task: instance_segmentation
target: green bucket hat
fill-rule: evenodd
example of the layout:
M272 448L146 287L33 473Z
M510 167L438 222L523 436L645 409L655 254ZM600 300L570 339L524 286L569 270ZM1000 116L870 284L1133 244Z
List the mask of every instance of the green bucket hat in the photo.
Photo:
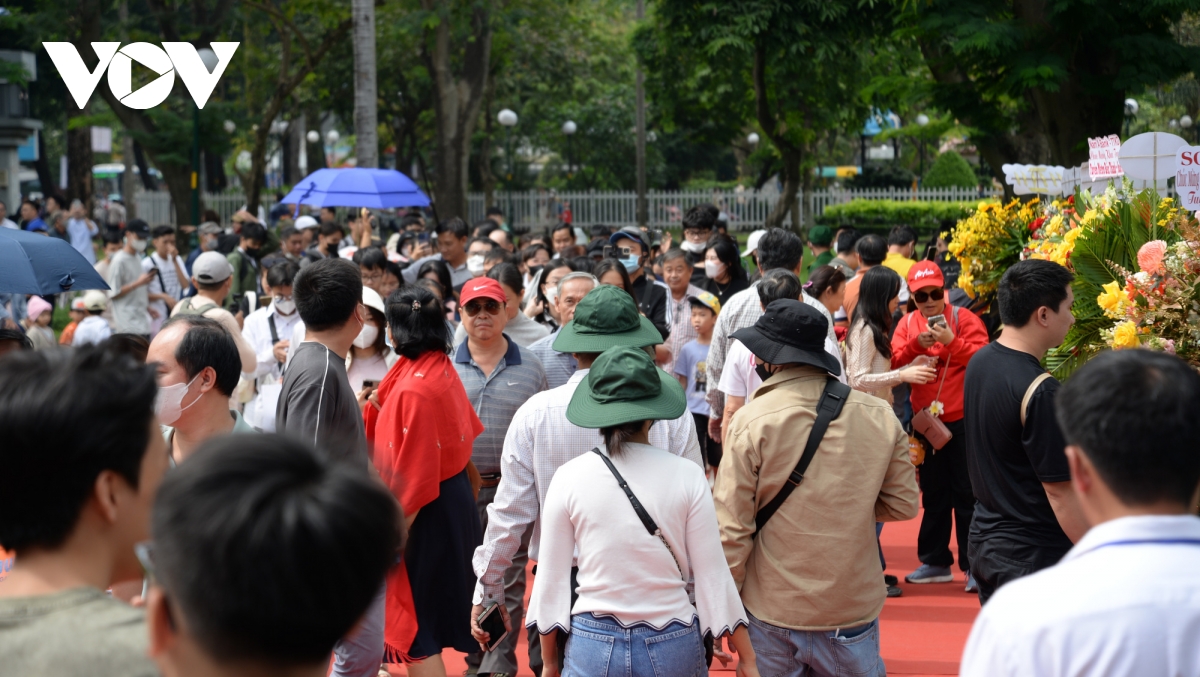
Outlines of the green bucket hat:
M628 346L638 348L661 344L663 339L661 334L648 319L640 314L632 296L622 289L611 285L599 285L578 302L573 319L560 330L552 346L555 351L566 353L599 353L616 346Z
M678 418L686 411L687 402L685 392L678 381L656 366L646 352L637 348L622 346L606 350L597 358L573 395L566 412L567 419L572 423L583 428L603 428L641 420L670 420Z

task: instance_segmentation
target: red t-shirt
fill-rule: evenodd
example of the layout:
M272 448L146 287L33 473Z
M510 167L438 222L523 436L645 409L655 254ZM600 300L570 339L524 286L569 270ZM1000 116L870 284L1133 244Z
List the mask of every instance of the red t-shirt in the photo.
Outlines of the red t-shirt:
M911 385L911 402L914 412L927 407L937 398L945 405L945 412L938 417L944 422L959 421L963 416L963 389L966 367L972 356L989 342L987 331L981 319L969 310L947 304L944 311L948 326L955 336L948 346L936 341L928 350L922 347L916 337L928 329L927 319L917 310L904 316L898 323L891 342L893 369L909 365L917 356L930 355L937 358L937 378L929 383ZM937 391L944 378L940 398Z

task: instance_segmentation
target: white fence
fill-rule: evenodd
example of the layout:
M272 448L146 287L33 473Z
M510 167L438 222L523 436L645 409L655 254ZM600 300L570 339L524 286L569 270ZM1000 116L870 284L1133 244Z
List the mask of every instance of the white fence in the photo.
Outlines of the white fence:
M555 194L540 190L514 193L499 191L494 195L494 205L510 216L510 221L517 226L536 230L556 223L564 209L571 209L573 223L583 226L598 224L620 227L637 223L637 198L635 192L560 192ZM706 202L716 205L729 216L731 228L738 230L752 230L760 227L779 199L780 192L772 190L724 190L652 191L647 193L648 226L662 228L678 227L687 208ZM807 200L812 218L822 215L829 205L846 203L853 199L873 199L931 201L966 201L992 196L972 189L950 188L918 189L860 189L854 190L834 188L799 193L798 199ZM481 220L486 213L483 193L471 193L468 197L468 211L471 222ZM790 225L790 214L784 223Z
M494 205L502 210L519 229L538 230L557 222L563 210L570 208L574 224L582 226L601 224L620 227L637 223L637 198L635 192L561 192L554 194L544 190L513 192L498 191L494 197ZM648 191L647 198L649 226L659 228L678 227L687 208L706 202L715 204L729 216L731 228L738 230L752 230L761 226L779 199L778 190L741 190ZM821 215L829 205L846 203L854 199L874 199L928 201L968 201L992 195L971 189L952 188L896 189L848 189L832 188L798 194L799 199L808 201L809 212L813 218ZM176 223L169 194L165 192L141 192L136 197L138 216L151 224ZM202 208L217 211L223 224L246 203L241 193L205 193L202 197ZM486 213L483 193L470 193L468 197L468 214L470 223L482 220ZM274 197L263 198L261 210L264 214L274 205ZM789 215L784 223L791 225Z

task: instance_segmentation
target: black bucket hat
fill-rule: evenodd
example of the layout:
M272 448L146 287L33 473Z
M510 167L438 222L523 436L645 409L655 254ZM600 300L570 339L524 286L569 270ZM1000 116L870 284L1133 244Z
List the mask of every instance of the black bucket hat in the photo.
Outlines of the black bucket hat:
M841 368L836 359L824 349L828 330L828 320L814 308L798 300L780 299L770 303L754 326L734 332L731 337L740 341L755 355L767 363L774 365L796 363L810 365L823 369L834 375L841 375Z

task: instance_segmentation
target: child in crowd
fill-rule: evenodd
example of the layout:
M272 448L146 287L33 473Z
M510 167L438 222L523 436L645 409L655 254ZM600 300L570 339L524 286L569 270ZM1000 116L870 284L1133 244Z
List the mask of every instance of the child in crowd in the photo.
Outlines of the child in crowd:
M60 345L72 345L75 332L78 325L88 314L85 306L83 296L74 299L71 304L69 314L71 321L63 330L58 341Z
M35 349L42 350L54 348L57 344L51 325L53 314L53 308L51 304L38 296L31 296L27 304L27 319L22 324Z
M702 455L714 471L719 466L721 457L721 444L708 435L709 404L706 400L707 381L706 364L713 331L721 306L716 296L705 291L697 296L688 297L691 307L691 323L698 336L684 345L675 361L674 372L685 389L689 410L694 417Z

